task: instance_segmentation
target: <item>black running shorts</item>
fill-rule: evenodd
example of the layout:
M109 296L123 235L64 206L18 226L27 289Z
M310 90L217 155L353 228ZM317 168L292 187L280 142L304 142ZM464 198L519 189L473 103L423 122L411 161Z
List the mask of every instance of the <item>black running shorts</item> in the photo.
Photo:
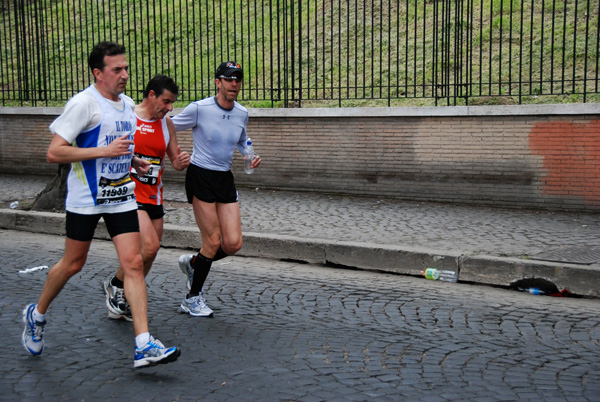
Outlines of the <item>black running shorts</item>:
M162 205L158 205L143 203L139 203L138 201L137 206L138 204L138 210L141 210L146 211L152 221L153 220L161 219L165 214L164 206Z
M193 197L208 203L233 203L238 202L238 195L235 186L233 174L229 171L216 171L204 169L191 163L187 169L185 186L188 202L192 203Z
M103 218L108 232L112 238L120 234L134 232L139 232L139 224L136 210L119 213L109 213L89 215L84 215L66 211L66 234L68 238L80 241L91 241L98 223L101 217Z

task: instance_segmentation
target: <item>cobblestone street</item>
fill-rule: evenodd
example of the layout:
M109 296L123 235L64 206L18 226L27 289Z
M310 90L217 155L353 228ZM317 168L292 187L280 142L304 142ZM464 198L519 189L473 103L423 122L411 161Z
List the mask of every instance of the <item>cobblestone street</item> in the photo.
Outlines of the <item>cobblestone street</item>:
M72 279L50 308L45 335L46 344L42 358L30 358L20 344L22 308L38 298L48 270L19 274L20 270L43 265L52 266L62 255L64 237L4 230L0 232L1 261L0 336L7 341L0 379L1 400L153 400L262 401L478 400L495 401L517 400L600 401L600 303L599 299L543 297L483 286L434 282L419 278L254 258L230 257L215 264L207 283L207 304L216 311L214 319L195 318L176 312L185 288L185 279L177 267L177 256L190 250L162 249L148 278L150 331L166 345L179 345L183 352L176 363L140 370L133 370L133 329L131 323L109 320L100 282L116 267L117 259L112 243L95 239L84 271Z

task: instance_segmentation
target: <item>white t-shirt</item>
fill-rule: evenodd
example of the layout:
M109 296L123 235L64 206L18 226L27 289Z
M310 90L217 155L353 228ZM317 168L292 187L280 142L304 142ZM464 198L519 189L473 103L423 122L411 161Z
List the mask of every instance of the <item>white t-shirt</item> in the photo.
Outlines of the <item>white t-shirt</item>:
M124 95L120 95L120 102L114 102L102 96L93 84L69 100L63 112L50 126L50 130L74 146L89 148L106 146L115 139L127 134L129 139L133 141L136 128L136 119L133 109L135 105L132 99ZM66 207L66 211L82 214L115 213L137 209L134 192L135 184L129 175L134 145L130 147L131 154L120 157L92 159L73 163L68 177Z

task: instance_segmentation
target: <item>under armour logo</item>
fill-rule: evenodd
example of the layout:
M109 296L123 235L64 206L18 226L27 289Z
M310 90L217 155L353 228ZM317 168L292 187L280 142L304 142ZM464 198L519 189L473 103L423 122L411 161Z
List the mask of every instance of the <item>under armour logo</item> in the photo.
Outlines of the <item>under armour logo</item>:
M230 116L228 115L223 115L223 119L225 119L229 120L230 118Z

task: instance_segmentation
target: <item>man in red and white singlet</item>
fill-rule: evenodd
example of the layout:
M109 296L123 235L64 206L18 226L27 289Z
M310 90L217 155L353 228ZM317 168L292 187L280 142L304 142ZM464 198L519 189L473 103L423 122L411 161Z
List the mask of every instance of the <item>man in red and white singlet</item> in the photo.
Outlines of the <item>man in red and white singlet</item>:
M144 175L138 175L135 169L131 169L131 176L135 182L135 195L138 207L138 215L140 230L144 275L147 275L159 250L163 231L164 218L162 173L163 173L165 156L168 156L174 168L179 171L185 169L190 163L190 155L186 152L182 152L178 144L173 123L167 113L171 112L178 93L178 87L172 79L164 75L156 75L149 82L143 94L143 101L134 110L137 120L137 127L134 139L135 146L134 151L135 156L150 163L150 170ZM115 274L110 276L103 282L107 300L108 314L109 318L131 320L130 310L123 292L123 285L124 273L121 266Z

